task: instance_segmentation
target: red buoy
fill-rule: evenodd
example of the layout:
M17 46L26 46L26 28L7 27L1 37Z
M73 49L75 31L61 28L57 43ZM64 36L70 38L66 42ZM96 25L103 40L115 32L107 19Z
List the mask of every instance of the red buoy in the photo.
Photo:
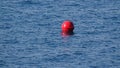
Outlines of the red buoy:
M74 28L74 26L72 22L68 20L64 21L61 27L63 33L64 32L73 32Z

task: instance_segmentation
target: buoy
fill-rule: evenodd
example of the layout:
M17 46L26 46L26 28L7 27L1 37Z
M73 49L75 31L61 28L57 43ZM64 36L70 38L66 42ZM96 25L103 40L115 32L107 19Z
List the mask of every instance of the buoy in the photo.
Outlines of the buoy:
M61 31L61 33L63 37L67 37L67 36L75 34L73 33L74 27L73 22L72 22L68 20L67 20L63 22L61 26L62 33Z
M63 22L61 28L63 33L64 32L73 32L74 28L73 22L72 22L68 20L67 20Z

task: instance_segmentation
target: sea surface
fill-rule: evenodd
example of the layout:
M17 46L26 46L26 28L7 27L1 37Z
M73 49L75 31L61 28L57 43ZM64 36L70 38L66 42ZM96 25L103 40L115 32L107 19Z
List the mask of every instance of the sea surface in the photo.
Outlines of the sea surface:
M0 0L0 68L120 68L120 0ZM75 27L73 35L69 35L65 36L61 35L61 25L64 20L71 20L74 24Z

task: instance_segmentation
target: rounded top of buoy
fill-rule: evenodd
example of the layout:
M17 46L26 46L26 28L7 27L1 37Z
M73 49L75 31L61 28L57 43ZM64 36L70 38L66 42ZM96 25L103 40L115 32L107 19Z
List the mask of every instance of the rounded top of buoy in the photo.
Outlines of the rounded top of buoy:
M63 22L61 26L62 31L65 32L73 32L74 28L73 22L72 22L68 20L67 20Z

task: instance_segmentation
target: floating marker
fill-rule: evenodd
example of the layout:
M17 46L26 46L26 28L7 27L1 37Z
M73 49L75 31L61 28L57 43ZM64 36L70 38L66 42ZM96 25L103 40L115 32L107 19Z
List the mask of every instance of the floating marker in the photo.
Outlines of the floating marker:
M73 32L74 28L74 26L72 22L68 20L64 21L61 27L62 31L65 32Z
M72 22L68 20L67 20L63 22L61 26L62 34L64 36L74 35L73 34L74 27L73 22Z

